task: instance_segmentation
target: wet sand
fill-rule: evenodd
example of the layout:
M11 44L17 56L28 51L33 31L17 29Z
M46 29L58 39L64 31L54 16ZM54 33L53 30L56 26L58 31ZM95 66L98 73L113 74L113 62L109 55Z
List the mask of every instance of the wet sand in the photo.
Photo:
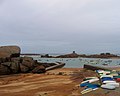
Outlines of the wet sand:
M79 85L82 81L84 77L95 76L96 76L96 73L93 71L87 70L80 68L59 68L61 69L57 69L48 71L44 74L34 74L30 73L26 74L20 74L4 76L0 76L0 96L112 96L114 95L112 94L117 94L113 96L119 96L120 96L120 94L119 90L109 90L99 89L97 90L84 95L80 95L82 94L80 93L83 89L84 88L80 88Z

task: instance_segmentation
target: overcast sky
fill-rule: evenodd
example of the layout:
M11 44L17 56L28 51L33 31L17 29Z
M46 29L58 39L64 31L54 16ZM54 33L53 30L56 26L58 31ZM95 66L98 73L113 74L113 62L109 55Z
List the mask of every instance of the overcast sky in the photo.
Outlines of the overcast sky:
M99 53L103 52L120 53L120 0L0 0L0 46L7 45L17 45L21 47L22 51L22 52L29 53L27 52L36 53L69 53L73 51L74 50L78 53Z

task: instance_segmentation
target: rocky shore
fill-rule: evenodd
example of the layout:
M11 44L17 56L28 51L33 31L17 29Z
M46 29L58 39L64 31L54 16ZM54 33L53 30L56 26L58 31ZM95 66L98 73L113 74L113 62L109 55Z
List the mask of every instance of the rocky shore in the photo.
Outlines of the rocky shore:
M20 53L21 51L20 47L16 46L4 46L0 47L0 75L16 74L19 73L42 73L46 72L46 68L52 66L57 65L54 63L41 63L36 61L38 60L33 60L33 58L31 57L20 57Z
M117 90L107 90L100 88L98 89L83 95L80 93L85 89L81 87L80 86L81 82L83 82L83 79L86 77L95 77L98 75L95 71L89 70L92 68L63 68L46 71L45 69L54 65L57 65L54 63L40 63L35 60L32 59L34 58L28 57L20 57L20 48L17 46L3 46L5 47L0 47L0 96L113 96L113 94L116 96L120 96L120 91L119 93L120 88L117 88ZM71 56L71 58L75 58L73 57L78 55L76 53L72 53L72 55L70 54L67 55L68 57ZM111 68L111 70L115 70L120 71L120 68ZM32 74L34 73L43 73L41 74Z

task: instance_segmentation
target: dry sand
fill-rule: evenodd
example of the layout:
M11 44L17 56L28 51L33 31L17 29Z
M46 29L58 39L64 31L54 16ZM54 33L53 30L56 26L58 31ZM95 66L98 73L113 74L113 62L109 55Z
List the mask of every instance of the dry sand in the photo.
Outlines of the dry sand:
M79 85L82 81L84 77L92 76L96 76L96 73L92 71L78 68L63 68L59 69L51 70L43 74L34 74L30 73L26 74L20 74L4 76L0 76L0 96L82 96L81 93L80 93L83 89L84 88L80 88ZM117 94L115 96L120 96L119 88L118 90L112 90L114 91L108 90L99 89L97 90L84 95L83 96L114 96L112 95L110 94Z

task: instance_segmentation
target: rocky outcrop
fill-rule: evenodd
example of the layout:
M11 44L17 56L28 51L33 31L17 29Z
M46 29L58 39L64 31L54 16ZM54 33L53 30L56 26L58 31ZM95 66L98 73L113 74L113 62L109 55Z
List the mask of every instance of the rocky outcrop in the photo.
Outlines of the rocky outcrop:
M42 65L40 66L35 67L32 71L32 73L41 73L45 72L45 67Z
M3 46L1 47L0 48L0 58L6 58L9 57L7 58L12 57L19 57L20 55L20 47L16 46Z
M45 72L45 67L41 64L40 64L36 61L34 60L30 57L17 57L15 58L16 57L12 58L11 59L8 63L8 61L1 63L0 64L0 75L14 74L19 73L26 73L30 72L37 73L41 73Z
M35 73L44 73L46 71L45 68L49 67L56 64L52 63L42 63L38 62L31 57L20 57L20 48L17 46L2 46L4 47L0 47L0 75L16 74L19 73L26 73L30 72Z

